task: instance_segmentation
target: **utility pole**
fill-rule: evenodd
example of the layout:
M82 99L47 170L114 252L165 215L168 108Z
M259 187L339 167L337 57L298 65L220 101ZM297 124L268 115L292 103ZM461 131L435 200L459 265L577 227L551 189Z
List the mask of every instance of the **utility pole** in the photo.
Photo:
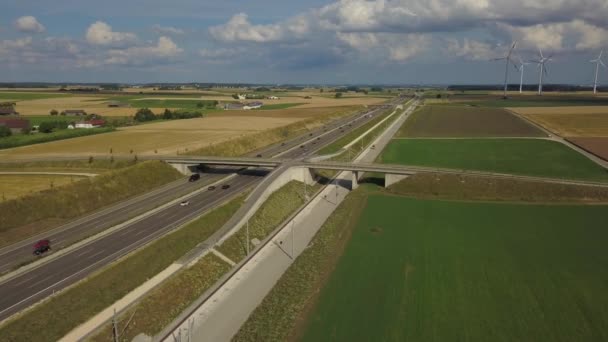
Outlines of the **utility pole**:
M119 336L118 323L116 315L116 310L114 307L114 311L112 321L112 322L113 342L118 342L119 340Z

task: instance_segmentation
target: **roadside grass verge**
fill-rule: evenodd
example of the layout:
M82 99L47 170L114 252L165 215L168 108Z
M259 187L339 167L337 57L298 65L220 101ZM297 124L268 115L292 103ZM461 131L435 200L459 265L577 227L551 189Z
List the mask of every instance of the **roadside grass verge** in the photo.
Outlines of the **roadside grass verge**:
M249 317L231 341L243 342L266 341L285 341L296 340L294 334L299 331L300 319L305 313L311 311L321 289L326 280L331 274L338 260L349 240L352 232L358 221L359 215L364 209L369 186L363 185L345 199L317 233L309 245L288 269L261 303Z
M186 153L192 155L219 156L239 156L305 133L316 128L321 126L326 123L346 116L355 112L358 107L345 107L325 115L304 120L280 127L249 135L202 148L198 150Z
M70 331L127 294L183 256L219 229L236 212L243 202L245 195L241 195L180 229L161 238L134 253L99 271L73 286L27 311L4 324L0 327L0 335L6 341L32 341L40 338L40 331L44 331L44 340L58 340ZM170 302L172 297L164 299Z
M608 172L581 154L558 142L538 139L507 139L403 139L391 141L381 156L381 160L385 163L483 171L523 175L570 179L601 181L608 182Z
M60 187L82 179L87 176L54 175L4 175L0 174L0 202L18 198L41 191Z
M150 161L136 164L126 168L107 172L96 177L83 179L68 185L43 191L16 199L0 202L0 212L10 214L0 216L0 246L8 245L53 228L66 221L97 210L106 206L148 191L183 177L179 172L170 166L160 161Z
M52 172L71 171L75 172L79 171L88 172L104 172L110 170L119 169L134 165L137 163L133 160L125 160L121 159L112 161L108 159L94 159L90 161L85 160L63 161L44 161L28 162L0 163L0 170L5 171L29 171Z
M304 183L297 181L291 181L269 196L256 212L249 220L249 236L250 240L256 238L261 241L265 238L281 223L306 202L304 195ZM236 263L237 263L246 257L247 243L246 226L241 226L239 230L226 240L216 249ZM319 185L312 187L308 187L309 194L313 194L318 189ZM250 244L250 250L253 250L254 246Z
M154 290L135 306L124 313L118 318L122 322L120 329L126 329L120 333L122 340L130 341L141 333L149 336L153 336L161 332L163 328L171 323L182 312L225 274L230 271L231 266L212 253L209 253L191 267L181 271L169 279L158 288ZM113 342L112 329L110 324L89 340L101 342L106 341ZM125 328L125 324L132 317L129 325Z
M83 129L67 129L49 133L45 133L12 135L8 137L0 138L0 149L5 149L42 143L61 140L106 133L115 131L115 129L111 127L104 127L106 128Z

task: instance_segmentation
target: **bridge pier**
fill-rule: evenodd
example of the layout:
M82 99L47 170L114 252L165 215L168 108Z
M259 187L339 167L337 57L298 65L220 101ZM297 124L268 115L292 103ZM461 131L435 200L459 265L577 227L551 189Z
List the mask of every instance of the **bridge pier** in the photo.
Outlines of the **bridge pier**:
M359 172L357 171L352 171L352 177L351 186L351 190L354 190L358 188L359 186L359 182L358 184L359 178Z
M190 175L197 171L195 171L199 164L193 164L173 163L167 163L171 166L184 175Z
M385 173L385 188L387 188L392 185L396 183L409 177L409 175L403 175L391 174L387 173L386 175Z

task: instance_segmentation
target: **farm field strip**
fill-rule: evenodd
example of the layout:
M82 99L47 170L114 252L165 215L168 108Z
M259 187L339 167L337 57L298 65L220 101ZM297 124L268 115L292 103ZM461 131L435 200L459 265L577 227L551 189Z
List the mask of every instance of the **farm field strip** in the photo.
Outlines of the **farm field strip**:
M570 142L604 160L608 162L608 137L573 137L566 139Z
M410 119L399 130L397 137L521 137L545 137L544 133L516 116L504 110L495 108L485 108L450 106L426 106L414 113Z
M66 184L70 184L86 177L59 175L0 175L0 200L2 201L19 198L29 194L62 186Z
M495 139L406 139L392 140L381 156L380 160L385 163L473 170L523 175L579 180L608 181L608 173L601 167L577 152L558 142L539 139L513 139L505 140L497 138Z
M608 313L604 309L608 304L608 274L602 271L608 260L604 247L608 239L608 230L602 228L607 206L503 204L419 200L394 196L371 195L349 242L335 269L320 292L300 315L304 314L299 341L319 341L330 335L335 340L400 340L439 341L464 339L472 341L503 340L569 341L580 340L603 340L608 338Z

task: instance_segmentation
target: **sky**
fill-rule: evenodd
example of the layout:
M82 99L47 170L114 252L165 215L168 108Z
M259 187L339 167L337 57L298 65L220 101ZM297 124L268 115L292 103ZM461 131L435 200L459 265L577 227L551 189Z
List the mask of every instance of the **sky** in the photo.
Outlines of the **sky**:
M315 0L299 1L271 0L177 0L171 1L149 0L98 1L54 0L3 1L0 13L0 82L109 82L132 83L163 82L230 82L280 84L500 84L504 78L504 62L491 60L504 56L514 40L518 42L513 60L527 62L538 58L538 48L553 59L547 65L548 72L547 83L592 84L595 67L589 60L596 59L601 49L608 47L608 0ZM537 82L538 68L532 63L524 68L524 81L531 84ZM520 75L515 66L509 66L510 82L517 83ZM608 71L602 67L600 77L608 84Z

